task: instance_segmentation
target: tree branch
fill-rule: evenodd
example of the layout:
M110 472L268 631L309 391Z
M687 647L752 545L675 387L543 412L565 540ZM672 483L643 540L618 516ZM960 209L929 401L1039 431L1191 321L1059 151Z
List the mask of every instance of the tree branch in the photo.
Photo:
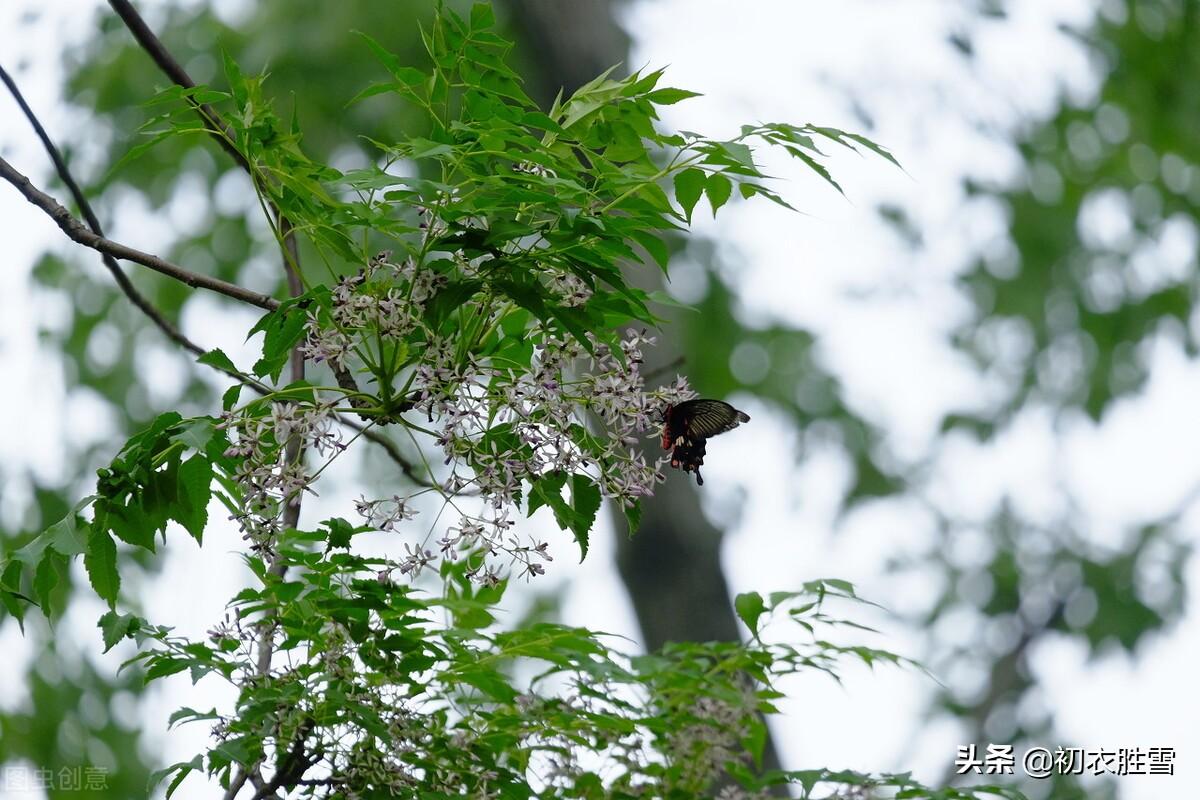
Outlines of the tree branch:
M320 759L306 753L304 746L305 741L315 724L310 716L300 726L285 757L280 760L272 780L258 789L252 800L262 800L275 794L278 789L294 787L302 778L304 773Z
M0 65L0 80L5 84L31 125L55 167L57 174L67 188L91 230L98 236L105 236L101 223L60 152L8 72ZM172 341L197 356L203 356L208 350L190 339L161 314L159 310L134 286L113 256L101 251L101 259L124 295ZM418 485L429 487L436 485L419 473L415 465L402 454L394 443L383 434L342 416L342 423L362 434L366 439L383 448L386 454L408 478ZM269 387L247 375L212 364L208 365L262 395L270 393ZM339 385L345 386L347 376L337 376ZM284 238L294 248L294 234ZM350 388L358 391L350 377ZM297 260L297 254L293 251L291 257Z
M109 0L109 4L125 24L138 43L147 53L163 73L177 85L189 89L197 87L184 68L168 51L128 0ZM217 111L209 105L189 100L219 144L247 172L251 171L250 165L234 144L233 129L225 123Z
M180 87L191 89L197 86L182 65L176 60L145 22L128 0L109 0L109 4L126 25L135 39L164 74ZM252 166L234 145L234 131L223 119L218 111L209 105L188 99L216 141L252 179L256 179ZM294 297L300 291L299 272L299 256L293 226L273 202L268 201L271 215L275 217L284 247L285 269L288 275L289 286ZM334 370L338 385L350 392L350 404L361 408L362 401L357 397L358 387L350 372Z
M65 160L8 72L0 65L0 80L5 84L37 135L53 164L58 175L68 190L91 230L100 237L105 235L96 214L72 174ZM106 253L101 253L102 261L125 296L169 339L196 356L203 356L208 351L187 337L173 324L135 287L114 258ZM269 391L267 387L247 376L217 365L208 364L215 369L263 394Z
M267 310L273 310L279 306L279 302L268 296L219 279L193 272L156 256L108 239L90 230L52 197L41 191L4 159L0 157L0 177L14 186L27 200L50 216L67 236L78 243L118 259L134 262L195 288L203 288Z

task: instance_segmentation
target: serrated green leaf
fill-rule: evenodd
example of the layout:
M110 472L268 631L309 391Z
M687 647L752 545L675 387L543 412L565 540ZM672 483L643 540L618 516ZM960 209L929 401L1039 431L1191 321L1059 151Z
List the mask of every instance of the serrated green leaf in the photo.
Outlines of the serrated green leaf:
M142 627L143 619L132 614L122 615L110 610L99 619L97 626L101 628L104 644L104 653L108 651L124 638L131 635Z
M12 552L10 557L15 560L34 567L41 561L43 553L50 543L50 537L43 534L39 534L24 546Z
M52 613L52 592L58 585L66 569L67 558L51 549L46 549L35 570L33 585L33 592L44 615L50 620Z
M181 524L198 543L202 543L202 535L207 522L207 507L211 494L211 486L213 475L212 465L202 453L197 453L181 464L178 470L178 499L172 511L173 518Z
M241 383L232 385L222 396L222 407L223 411L230 411L235 407L240 397L243 386Z
M88 525L80 519L76 510L72 510L69 514L50 527L44 532L43 536L47 537L49 545L56 551L65 556L78 555L84 553L86 549L86 540ZM79 529L82 521L83 529Z
M495 26L495 19L493 11L489 3L475 3L472 7L470 13L470 27L472 31L479 32L489 30Z
M601 504L601 493L599 488L588 476L581 474L574 474L571 478L572 507L574 512L570 526L581 549L581 563L586 557L588 549L590 532Z
M194 450L200 451L204 450L216 431L215 426L215 421L206 417L198 417L186 420L179 425L179 430L170 437L171 441L179 442Z
M220 349L214 349L206 352L197 359L198 363L218 368L230 372L238 372L237 368L233 361Z
M560 493L567 480L566 472L555 472L541 476L532 482L527 505L527 516L530 516L540 508L549 505L555 512L557 517L560 509L565 508L565 503Z
M107 602L114 610L120 587L120 577L116 565L117 555L115 543L107 531L92 528L88 538L87 552L84 557L84 564L93 588L101 598Z
M223 70L230 87L233 99L237 106L242 107L247 104L248 96L245 77L236 62L226 51L222 50L222 56Z
M101 182L101 186L106 186L128 165L167 139L183 133L189 128L171 127L173 128L155 132L149 140L140 143L128 149L124 154L108 171ZM201 124L192 124L189 129L199 132L206 130Z
M669 264L670 254L667 244L656 234L644 231L632 231L631 235L647 252L664 272Z
M150 774L147 789L149 793L163 778L174 772L176 776L167 787L166 796L169 799L177 789L182 782L191 772L201 770L203 766L203 759L201 755L197 755L188 762L179 762Z
M397 81L404 85L418 85L424 82L427 76L419 70L405 65L394 55L370 36L360 31L355 31L366 43L374 56Z
M315 302L318 291L327 292L326 287L319 287L301 296L290 299L263 316L250 331L251 335L260 331L264 333L262 357L254 364L253 373L258 377L270 376L272 380L277 380L284 366L288 362L292 348L303 338L307 321L306 309Z
M628 526L628 535L632 537L636 533L639 528L642 514L642 506L640 500L636 500L630 505L625 507L623 510Z
M800 149L795 147L787 146L787 151L803 162L832 186L841 194L845 197L845 192L829 172L828 169L818 162L807 153Z

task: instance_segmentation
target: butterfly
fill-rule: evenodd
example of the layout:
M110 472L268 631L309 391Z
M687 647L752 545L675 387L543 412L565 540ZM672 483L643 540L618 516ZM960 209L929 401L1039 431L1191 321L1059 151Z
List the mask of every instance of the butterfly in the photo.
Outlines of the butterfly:
M662 445L664 450L673 450L671 457L671 466L687 472L694 472L699 486L704 484L699 468L703 463L707 438L726 432L749 420L750 416L723 401L707 399L696 399L668 406L663 413Z

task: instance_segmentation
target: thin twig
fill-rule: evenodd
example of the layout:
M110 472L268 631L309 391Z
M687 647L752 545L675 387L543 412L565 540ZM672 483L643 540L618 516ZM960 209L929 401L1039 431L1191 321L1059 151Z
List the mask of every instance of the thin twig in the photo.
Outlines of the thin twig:
M0 80L5 84L37 135L52 162L59 177L65 185L90 228L97 235L104 236L104 232L96 214L79 186L60 152L8 72L0 65ZM106 253L101 253L101 259L122 292L138 310L142 312L167 338L197 356L202 356L208 351L187 337L173 324L135 287L114 258ZM270 390L266 386L243 374L215 364L208 365L263 394Z
M6 85L40 139L57 172L92 231L98 236L104 236L101 224L58 149L6 70L0 65L0 80ZM111 254L101 251L102 260L123 293L143 313L170 339L188 351L198 356L204 355L208 350L185 336L150 303L134 286ZM380 432L368 430L367 426L340 415L341 423L361 433L370 441L382 447L389 458L398 465L402 472L417 484L426 487L435 486L430 480L419 474L414 464L405 457L393 442ZM208 365L262 395L270 394L270 388L249 376L214 364ZM294 241L294 236L284 241Z
M675 369L681 366L686 362L686 358L681 355L669 362L654 368L643 375L644 379L649 380L656 378L665 373Z
M172 55L127 0L109 0L110 6L126 25L135 39L164 74L180 87L187 89L196 88L196 84L180 63ZM235 145L235 132L214 107L188 99L214 139L255 182L257 178L252 166ZM285 246L285 264L291 284L299 281L299 257L292 224L282 213L276 204L268 198L267 203ZM358 387L349 372L334 370L339 386L350 391L350 403L361 408L363 401L357 397ZM292 284L293 296L296 294L297 286Z
M163 73L179 86L188 89L194 89L196 85L184 68L169 52L130 3L126 0L109 0L109 4L125 24L138 43L147 53ZM233 130L210 105L196 102L189 98L189 102L193 105L220 146L246 171L251 171L249 164L234 144Z
M203 288L267 310L273 310L279 306L279 302L268 296L222 280L193 272L156 256L111 240L92 231L53 198L35 187L30 180L4 159L0 157L0 177L14 186L30 202L51 217L67 236L78 243L118 259L134 262L195 288Z

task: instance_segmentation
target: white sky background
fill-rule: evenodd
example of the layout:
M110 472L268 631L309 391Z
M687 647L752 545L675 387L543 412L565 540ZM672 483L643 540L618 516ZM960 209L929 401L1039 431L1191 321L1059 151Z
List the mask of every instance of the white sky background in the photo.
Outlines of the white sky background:
M674 0L633 5L624 18L635 39L632 65L668 66L666 82L706 95L670 108L664 116L669 125L731 136L742 122L792 121L861 129L846 106L849 87L879 125L870 135L896 152L908 174L876 159L841 156L831 165L849 200L790 166L768 160L770 170L791 179L780 192L806 216L785 212L764 201L740 205L699 229L722 244L742 290L747 320L774 317L801 323L821 333L821 356L843 380L854 406L887 429L889 446L902 460L926 452L944 411L976 407L994 390L945 344L945 334L968 309L949 282L971 252L1004 231L995 209L964 200L957 181L964 173L1019 180L1019 162L1006 146L976 130L975 121L1002 131L1049 110L1058 91L1086 100L1096 79L1078 48L1054 28L1059 21L1086 22L1093 8L1086 0L1026 0L1012 4L1010 21L979 25L963 5L932 0L732 3ZM936 500L967 518L983 519L1005 493L1032 516L1066 514L1064 487L1077 503L1098 546L1118 540L1126 528L1178 503L1200 479L1186 441L1196 441L1200 370L1165 341L1152 349L1153 376L1143 396L1119 404L1099 427L1081 421L1059 430L1033 412L991 447L957 441L940 452L933 474ZM884 574L887 558L920 551L931 543L929 519L914 503L876 503L838 523L834 505L848 475L835 455L816 453L798 473L791 465L794 437L764 408L745 403L755 422L712 443L703 501L718 520L741 518L727 540L726 563L734 591L785 589L817 576L853 579L864 595L898 610L922 609L934 596L930 580ZM1193 608L1181 624L1143 646L1136 662L1116 655L1085 665L1083 648L1065 639L1047 642L1032 655L1066 741L1042 743L1096 747L1175 746L1177 777L1120 778L1123 799L1153 800L1195 785L1200 741L1193 674L1200 659L1200 625ZM936 782L952 760L962 732L951 725L929 726L919 716L934 685L912 672L849 670L845 689L819 678L796 681L776 735L787 766L916 771L918 778ZM46 477L60 470L58 442L104 428L86 398L64 399L61 379L38 357L34 320L55 315L55 303L31 294L27 269L44 249L69 250L57 228L8 186L0 186L0 227L8 258L0 276L0 363L15 388L1 398L7 418L22 420L0 443L0 511L10 523L24 489L6 478L14 464L31 464ZM85 36L98 3L66 0L37 3L43 16L32 28L14 24L27 2L0 3L0 56L54 137L87 119L61 106L60 50ZM173 543L162 578L147 590L159 619L198 635L221 617L223 601L240 586L236 534L207 534L205 548ZM611 534L605 530L582 568L558 538L553 576L565 584L567 621L634 636L636 628L612 564ZM166 715L184 703L201 708L228 697L211 686L199 700L183 677L158 693L144 723L148 741L162 746L164 763L188 758L205 744L202 726L162 736ZM42 186L50 172L43 152L6 95L0 99L0 152ZM110 236L151 251L194 216L183 205L163 220L123 207ZM188 333L237 357L238 324L215 323L206 303L192 303L183 322ZM925 231L926 245L914 257L872 211L881 200L903 206ZM307 518L346 512L353 464L322 480L322 500L306 507ZM77 611L60 630L78 630L81 650L98 656L97 606ZM973 71L956 57L945 36L963 25L971 27L978 53ZM886 635L871 644L916 655L918 635L884 619ZM18 702L23 668L15 659L0 663L0 703ZM944 636L969 638L975 619L949 620ZM681 263L675 289L686 297L696 272ZM208 797L212 791L190 777L179 797ZM14 625L0 635L7 654L22 648ZM962 543L962 559L978 558L979 540ZM146 368L166 369L170 360L150 354ZM1188 575L1195 586L1200 569L1193 559ZM970 674L939 677L970 682Z

